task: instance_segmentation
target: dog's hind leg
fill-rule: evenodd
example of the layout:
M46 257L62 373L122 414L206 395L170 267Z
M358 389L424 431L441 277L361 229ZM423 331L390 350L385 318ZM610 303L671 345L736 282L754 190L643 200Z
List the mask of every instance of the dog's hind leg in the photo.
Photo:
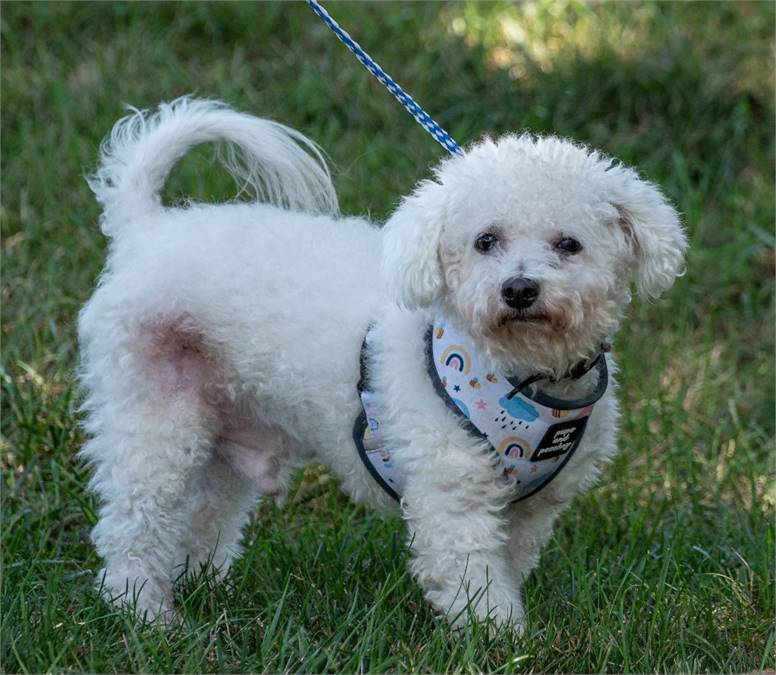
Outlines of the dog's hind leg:
M106 563L99 580L104 595L121 603L134 604L137 614L155 618L160 613L166 618L172 608L173 567L189 523L192 490L201 469L212 460L219 419L203 394L205 383L211 381L216 364L205 348L203 336L180 322L155 320L128 328L118 319L88 305L81 318L81 338L84 349L82 380L88 391L86 428L91 437L82 452L95 469L90 485L100 498L99 520L91 534L97 550Z
M288 440L281 432L259 422L242 406L234 406L230 409L222 410L222 425L214 445L215 453L209 462L200 469L192 494L192 508L189 527L181 547L180 563L186 563L188 569L197 572L202 564L209 563L221 577L226 574L232 562L241 553L240 542L242 532L258 495L281 497L286 493L289 473L288 458Z
M171 609L172 569L179 543L187 528L188 491L197 467L207 462L210 440L208 431L195 419L158 410L156 416L125 410L120 418L97 409L97 415L104 412L114 419L99 422L100 427L83 451L93 462L95 471L90 485L102 502L92 537L97 550L106 563L100 582L107 597L131 604L134 597L137 614L145 612L152 618ZM126 426L128 412L132 420L133 428Z
M240 539L257 499L257 490L252 482L243 478L218 454L214 454L198 471L192 483L189 510L186 521L187 525L175 561L175 575L179 576L186 572L199 572L205 564L221 578L228 572L232 563L241 553Z

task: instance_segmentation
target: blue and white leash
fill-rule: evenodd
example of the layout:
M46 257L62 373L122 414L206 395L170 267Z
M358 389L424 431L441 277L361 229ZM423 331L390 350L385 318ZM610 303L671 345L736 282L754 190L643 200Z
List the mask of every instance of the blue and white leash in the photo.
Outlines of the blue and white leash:
M313 10L348 48L365 67L405 108L426 131L434 137L436 141L452 154L463 154L462 150L447 132L437 123L359 46L346 31L342 29L317 0L306 0Z

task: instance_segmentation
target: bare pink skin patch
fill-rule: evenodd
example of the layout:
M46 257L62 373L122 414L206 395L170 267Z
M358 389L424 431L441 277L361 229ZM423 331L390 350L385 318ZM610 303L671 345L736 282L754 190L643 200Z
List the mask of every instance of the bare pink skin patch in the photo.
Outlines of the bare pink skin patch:
M280 469L283 457L288 456L288 441L281 432L261 422L244 402L235 401L225 393L226 375L219 359L214 356L203 335L189 315L173 320L165 318L146 327L151 337L145 355L150 367L150 376L173 398L188 402L207 412L217 430L215 449L239 476L251 482L262 495L281 495L283 485Z
M280 479L280 466L288 451L286 439L282 433L256 421L250 422L246 421L238 428L225 428L219 439L218 451L221 455L239 475L255 484L258 491L265 495L279 495L282 490L282 483Z

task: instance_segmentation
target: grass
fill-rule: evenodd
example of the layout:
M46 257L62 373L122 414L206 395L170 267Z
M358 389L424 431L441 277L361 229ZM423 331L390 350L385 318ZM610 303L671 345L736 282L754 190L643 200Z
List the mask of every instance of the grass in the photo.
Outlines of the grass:
M332 4L334 16L462 143L486 134L524 128L574 137L618 156L663 186L684 215L692 242L686 276L658 303L636 303L616 343L625 412L620 457L607 469L601 486L576 501L559 525L526 589L530 623L523 641L502 632L490 638L482 625L457 635L435 618L406 569L403 525L347 504L323 469L302 476L285 509L262 503L248 532L246 554L221 586L204 575L188 581L177 595L184 623L170 632L133 625L126 615L101 603L92 589L98 560L88 540L96 509L75 454L83 441L77 416L75 316L94 285L105 243L96 225L98 210L82 176L95 162L99 141L128 103L142 107L192 91L298 127L330 151L344 211L383 218L443 152L361 68L303 4L203 3L2 3L2 30L3 437L2 442L2 670L8 672L400 671L739 672L774 668L774 382L773 5L769 3L584 4L561 0L514 5L471 3ZM186 193L205 200L228 198L234 189L205 149L184 160L167 189L169 200Z

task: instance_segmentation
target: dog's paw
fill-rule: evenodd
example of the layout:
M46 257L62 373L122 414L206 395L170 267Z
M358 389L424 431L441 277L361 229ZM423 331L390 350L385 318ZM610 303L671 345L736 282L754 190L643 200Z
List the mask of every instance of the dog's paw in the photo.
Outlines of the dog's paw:
M133 614L138 623L156 623L168 627L174 623L176 616L171 590L160 585L154 584L147 579L137 578L133 580L120 576L112 575L103 569L97 589L106 602Z
M491 583L486 590L480 589L475 592L465 592L460 586L456 589L448 588L446 593L440 588L427 592L426 596L432 604L443 611L452 627L457 630L466 629L475 623L486 626L491 637L503 630L511 630L520 638L525 630L525 615L519 591L513 588L497 589Z
M520 639L524 634L526 622L525 614L521 603L513 603L508 606L497 606L492 608L488 616L489 626L489 632L492 637L503 630L508 630L512 632Z
M487 631L488 637L493 638L506 632L511 632L520 639L524 635L526 626L524 614L520 608L514 606L508 610L500 607L493 608L486 614L481 613L475 609L470 608L465 612L454 614L448 613L446 617L454 632L461 633L471 630L476 626L480 627Z

